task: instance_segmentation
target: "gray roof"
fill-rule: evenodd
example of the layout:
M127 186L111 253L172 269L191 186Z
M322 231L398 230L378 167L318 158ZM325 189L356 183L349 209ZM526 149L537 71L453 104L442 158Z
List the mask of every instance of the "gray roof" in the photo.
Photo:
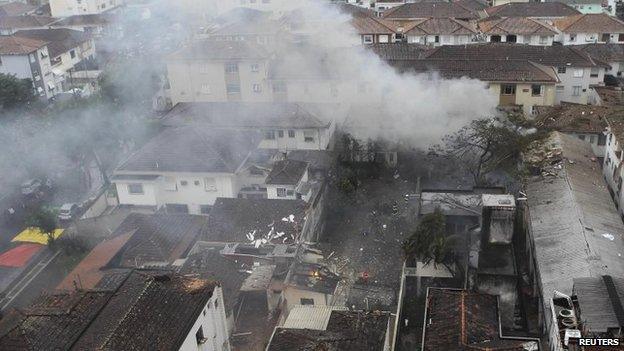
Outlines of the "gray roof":
M189 102L176 104L167 114L164 118L164 125L208 124L212 127L225 128L326 128L329 124L318 117L316 111L309 106L293 103L282 103L264 102L250 103L228 102Z
M366 46L383 59L386 60L412 60L424 58L431 47L426 45L416 44L400 43L378 43Z
M477 11L453 2L418 2L416 3L407 3L385 11L383 17L387 19L400 20L426 18L446 18L469 19L478 19L479 17Z
M334 156L332 151L326 150L290 150L287 155L288 159L293 160L304 161L308 163L310 169L317 170L324 170L326 171L330 169L334 161Z
M13 34L16 36L41 40L47 42L50 57L56 57L75 48L79 47L83 43L88 41L92 38L84 32L65 28L56 28L52 29L42 29L20 30Z
M291 185L295 185L300 182L308 167L308 163L303 161L299 161L288 159L285 160L274 162L272 169L267 178L265 184Z
M247 243L259 240L266 239L266 243L286 244L293 243L300 233L304 223L306 203L302 200L260 199L226 198L218 198L210 212L208 224L202 235L202 240L210 242L234 242ZM254 235L252 239L247 235Z
M0 17L5 16L13 16L24 15L28 13L32 12L38 8L32 5L17 1L13 1L0 5Z
M245 132L226 130L206 130L209 128L198 128L190 127L169 128L165 130L151 140L137 152L131 156L117 169L118 173L123 171L140 172L213 172L234 173L259 143L260 137L259 133L249 131Z
M574 291L577 296L584 328L591 333L605 333L611 328L617 328L622 326L618 318L614 304L618 304L624 307L624 277L592 277L588 278L578 278L574 279ZM619 297L616 301L612 299L607 289L605 279L611 279L616 292Z
M603 1L601 0L543 0L546 2L558 2L563 3L569 5L602 5Z
M595 43L591 44L579 45L578 48L588 54L593 58L605 62L609 62L624 61L624 44L618 44L612 43L604 44Z
M576 15L580 14L580 12L569 6L561 2L529 2L519 3L509 3L497 6L491 7L484 9L489 16L508 17L562 17Z
M593 159L593 153L589 144L574 137L554 132L546 144L538 149L553 152L542 157L552 175L536 176L528 179L527 194L531 222L530 226L535 249L535 257L544 299L552 297L554 289L567 294L572 294L572 279L584 277L598 277L603 275L624 276L624 242L623 238L624 226L608 191L599 166ZM561 156L560 169L551 166Z

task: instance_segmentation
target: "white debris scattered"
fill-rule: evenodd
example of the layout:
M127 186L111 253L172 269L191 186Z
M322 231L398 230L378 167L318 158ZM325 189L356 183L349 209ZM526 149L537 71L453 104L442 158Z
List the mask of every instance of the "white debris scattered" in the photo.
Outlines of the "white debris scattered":
M284 232L277 232L275 236L275 238L277 238L281 237L286 233Z
M294 223L295 216L292 214L290 214L288 218L289 220L289 222Z
M614 235L607 233L602 234L603 237L611 241L614 241L615 238Z
M363 248L361 246L360 251L363 251Z
M250 232L246 234L246 236L248 240L253 242L255 239L256 230L252 231L254 232Z
M386 229L387 227L386 223L385 225L384 223L382 226L383 229Z
M281 220L285 222L288 222L290 220L286 217L283 217Z

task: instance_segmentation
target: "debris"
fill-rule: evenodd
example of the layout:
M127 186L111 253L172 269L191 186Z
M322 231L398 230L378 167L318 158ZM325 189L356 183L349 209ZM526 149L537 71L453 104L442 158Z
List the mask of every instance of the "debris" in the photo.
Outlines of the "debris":
M386 229L387 227L386 223L385 225L384 223L382 226L383 229Z
M603 237L611 241L614 241L615 238L614 235L607 233L602 234Z

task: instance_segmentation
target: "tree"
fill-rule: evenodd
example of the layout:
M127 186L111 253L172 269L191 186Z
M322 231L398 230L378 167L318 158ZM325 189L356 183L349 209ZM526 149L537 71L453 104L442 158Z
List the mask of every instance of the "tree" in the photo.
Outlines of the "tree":
M13 75L4 74L0 73L0 106L6 108L10 108L33 101L35 98L31 79L20 79Z
M48 244L51 245L54 243L54 233L57 227L56 213L49 208L41 207L31 214L30 218L28 220L28 226L36 227L40 229L42 233L48 237Z
M473 121L467 126L455 133L444 137L441 145L437 145L429 149L432 155L446 157L460 164L470 173L473 178L475 185L484 185L484 175L491 171L509 166L514 167L520 155L533 139L530 135L526 136L522 135L513 123L497 118L492 119L481 119Z
M434 265L449 263L452 257L450 248L451 242L447 235L445 217L437 207L434 212L423 216L415 231L403 244L404 253L407 258L414 258L425 264L433 263Z

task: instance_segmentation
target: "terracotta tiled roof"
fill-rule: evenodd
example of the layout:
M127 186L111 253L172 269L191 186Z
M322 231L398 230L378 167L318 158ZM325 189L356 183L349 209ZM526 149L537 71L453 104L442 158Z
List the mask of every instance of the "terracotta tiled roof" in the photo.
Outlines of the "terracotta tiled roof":
M395 28L396 24L391 21L378 18L360 16L356 16L351 20L351 24L356 30L360 34L392 34L396 32Z
M479 22L478 26L481 31L486 34L515 34L532 35L530 34L539 35L554 35L558 33L555 28L545 23L532 18L522 17L506 17L508 18L489 19Z
M561 31L567 33L624 33L624 22L623 22L616 18L605 14L585 14L581 15L570 16L559 20L554 21L553 25Z
M31 12L37 9L37 7L21 2L16 1L0 5L0 16L12 16L23 15L27 13Z
M33 52L46 45L46 42L40 40L34 39L24 38L12 36L0 36L0 55L24 55Z
M479 16L476 11L471 10L456 3L452 2L418 2L416 3L407 3L403 5L395 7L384 12L384 18L388 19L401 20L431 18L446 18L469 19L477 19Z
M488 16L509 17L560 17L571 16L580 14L580 12L569 6L560 2L518 2L516 3L509 3L484 9Z
M73 49L78 47L91 39L89 35L82 31L75 30L64 28L56 28L52 29L41 29L21 30L16 32L13 36L28 38L47 42L50 57L56 57Z
M624 44L606 43L607 44L597 43L592 43L594 44L579 45L578 48L587 53L593 58L605 62L610 63L608 62L624 61Z
M405 25L404 33L410 35L469 35L477 33L477 29L471 22L453 19L454 18L429 18L416 21Z
M426 57L428 51L432 49L430 46L418 44L398 43L378 43L365 46L374 52L384 60L411 60L420 59Z
M29 29L46 27L58 19L46 16L24 15L21 16L0 16L0 28L7 29L14 29L14 30L27 28Z

